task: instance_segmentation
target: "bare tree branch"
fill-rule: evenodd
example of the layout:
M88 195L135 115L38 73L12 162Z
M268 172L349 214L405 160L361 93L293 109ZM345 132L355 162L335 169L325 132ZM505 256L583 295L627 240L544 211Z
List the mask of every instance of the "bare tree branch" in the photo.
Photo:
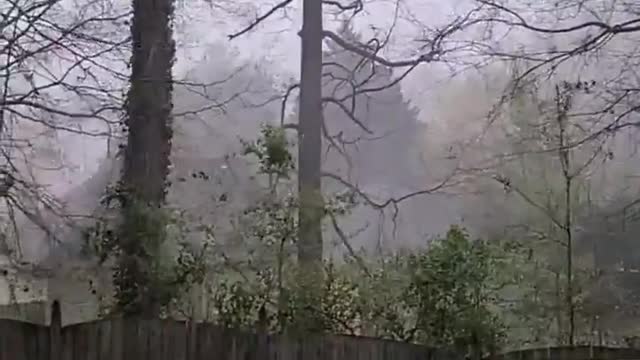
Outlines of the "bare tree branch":
M549 28L539 27L528 22L519 14L515 11L494 1L484 0L474 0L477 2L487 6L501 11L516 19L516 21L510 21L505 19L493 18L486 20L490 22L502 23L509 26L521 27L535 32L551 34L558 34L574 32L590 28L597 28L602 30L601 35L606 34L615 34L628 33L640 31L640 18L633 19L611 25L600 21L590 21L567 27L555 28Z
M127 36L120 37L114 34L123 33L129 13L93 1L79 2L74 9L65 8L58 1L40 0L31 1L8 0L0 13L0 57L4 58L0 66L0 81L2 85L0 100L0 161L17 183L7 194L7 222L15 228L24 225L15 220L16 215L22 215L42 230L54 243L57 235L49 228L52 216L60 218L65 224L69 217L46 187L39 184L43 171L67 171L65 156L58 148L54 149L56 158L53 164L37 164L37 156L30 147L62 147L52 142L60 132L108 138L114 135L114 127L118 126L123 100L122 95L126 77L118 68L124 69L127 51ZM103 124L102 129L87 130L83 123L97 120ZM22 240L17 228L15 232L17 242Z
M283 0L274 6L269 10L263 14L259 16L248 25L242 29L232 34L228 35L229 40L232 40L247 33L252 30L279 10L284 8L290 4L293 0Z

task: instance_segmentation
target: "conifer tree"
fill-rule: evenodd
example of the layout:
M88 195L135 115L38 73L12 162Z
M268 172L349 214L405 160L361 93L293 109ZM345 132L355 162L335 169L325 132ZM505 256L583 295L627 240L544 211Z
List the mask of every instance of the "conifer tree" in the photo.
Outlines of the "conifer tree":
M334 44L329 44L329 49L325 54L325 74L329 74L323 83L323 95L326 99L324 112L327 132L335 141L325 141L325 164L326 170L339 173L344 176L353 175L360 185L373 184L385 184L390 186L411 187L419 180L419 169L417 152L421 127L417 119L417 111L404 99L399 83L393 83L393 74L392 69L363 58ZM361 36L345 21L339 31L339 35L344 39L353 43L363 43ZM386 89L379 91L366 91L382 87ZM342 154L333 147L341 147ZM355 99L346 99L355 93ZM334 103L341 100L341 105Z

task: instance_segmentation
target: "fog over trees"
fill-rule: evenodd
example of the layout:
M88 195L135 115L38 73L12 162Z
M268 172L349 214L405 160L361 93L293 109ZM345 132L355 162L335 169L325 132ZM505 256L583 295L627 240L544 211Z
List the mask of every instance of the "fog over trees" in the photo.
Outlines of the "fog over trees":
M640 3L616 0L463 0L444 2L423 0L185 1L163 0L10 0L0 3L0 195L2 202L0 253L7 266L47 268L54 273L71 264L101 269L113 279L106 302L112 312L207 319L228 326L276 332L308 331L383 337L482 354L525 346L621 343L638 336L640 247L636 242L640 196L638 45L640 41Z

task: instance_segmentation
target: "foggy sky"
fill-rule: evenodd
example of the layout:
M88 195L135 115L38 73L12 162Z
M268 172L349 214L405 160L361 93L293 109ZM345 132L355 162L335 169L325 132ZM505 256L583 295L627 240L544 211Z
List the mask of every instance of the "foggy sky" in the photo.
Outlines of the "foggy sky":
M207 80L223 77L216 65L211 45L228 45L231 51L237 51L238 66L245 60L255 64L274 76L276 85L289 85L298 77L300 46L297 33L300 28L300 11L296 6L288 9L285 16L282 12L244 36L232 41L226 39L227 35L240 29L256 16L251 12L262 13L272 2L229 2L229 6L223 9L212 7L206 0L178 1L175 30L178 47L174 72L176 79L182 79L195 68L200 72L205 71ZM453 83L450 78L452 71L458 70L465 64L452 62L445 64L426 64L420 67L402 83L406 97L421 110L421 120L430 124L433 131L425 139L424 150L429 152L430 179L425 179L425 186L433 185L432 181L446 175L448 168L447 161L441 161L447 154L444 148L452 143L472 137L483 128L485 114L501 89L492 89L495 93L482 93L483 79L463 79ZM411 51L418 45L414 40L419 36L422 26L438 27L468 9L470 1L406 0L400 3L397 23L392 23L395 1L372 0L365 4L365 12L355 19L355 30L360 31L365 39L376 33L381 34L394 25L392 43L381 55L391 59L406 59L415 56ZM106 155L106 139L61 133L59 141L64 151L66 163L74 172L44 172L40 178L55 186L50 189L56 195L63 194L83 181L96 170L100 159ZM503 45L514 48L519 44L541 48L566 45L580 39L575 36L566 36L559 40L527 36L515 31L507 37ZM572 69L565 67L562 73L572 78L577 74L586 74L605 78L609 75L597 66L576 66ZM250 138L256 135L252 126L245 127L230 123L221 132L229 131L252 132L244 135ZM438 233L449 223L460 222L460 213L438 220ZM339 22L328 14L325 18L327 28L334 29ZM119 0L115 3L124 11L129 7L129 0ZM113 65L126 74L126 59ZM85 121L84 127L100 127L96 121ZM443 208L441 199L434 202L434 208ZM66 0L66 4L73 6L74 0ZM466 104L469 108L461 109L460 103ZM496 36L503 35L498 27ZM259 121L272 121L276 119L261 119ZM462 35L473 37L476 33ZM571 17L568 22L577 20ZM185 104L177 103L178 108Z
M178 48L174 70L175 78L181 78L199 61L206 56L207 47L212 44L225 43L239 54L239 62L249 60L259 64L273 74L276 85L288 85L298 78L300 46L297 33L301 27L299 3L287 9L286 14L280 12L250 33L231 41L227 40L227 35L238 30L254 18L255 14L265 12L275 1L218 1L219 7L212 7L208 0L177 1L175 32ZM413 41L420 29L406 19L419 21L432 26L443 24L452 17L452 10L457 9L463 1L448 1L446 5L436 0L406 0L398 3L398 20L394 27L392 41L383 54L392 59L410 58L413 54L407 52L416 45ZM94 139L63 133L60 141L67 157L68 165L76 170L70 179L52 179L49 183L56 183L54 192L60 195L96 170L96 160L104 156L107 147L104 139ZM389 15L396 8L396 1L366 1L365 11L355 19L355 28L366 36L373 36L375 26L377 34L384 34L392 25L392 19ZM424 86L423 73L419 72L403 82L403 89L408 89L407 97L416 99L416 105L423 110L419 98L420 93L412 89L412 83L417 82ZM334 30L338 24L337 18L328 13L325 17L326 27ZM131 4L126 0L116 0L113 7L125 12ZM77 0L66 0L63 3L71 13ZM127 72L124 61L114 65L123 72ZM91 127L93 121L84 121L83 127ZM246 16L232 16L235 14L245 14ZM59 175L49 174L55 178Z

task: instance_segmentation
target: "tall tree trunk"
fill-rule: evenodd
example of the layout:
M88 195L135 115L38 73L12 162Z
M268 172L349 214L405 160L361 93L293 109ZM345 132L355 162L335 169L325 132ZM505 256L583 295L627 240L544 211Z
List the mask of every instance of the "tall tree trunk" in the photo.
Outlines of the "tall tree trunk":
M131 28L133 48L131 63L131 84L127 100L127 117L128 139L125 156L123 180L128 189L133 192L140 200L157 205L163 204L165 197L165 184L168 174L172 132L171 120L172 102L172 68L175 51L171 27L173 12L173 0L133 0L133 19Z
M303 25L300 33L302 45L300 97L299 107L298 148L299 173L298 180L300 205L299 210L298 249L298 260L301 270L301 283L304 297L308 302L304 305L314 313L305 315L318 315L315 308L319 303L318 298L322 285L322 267L323 245L322 235L323 201L321 190L322 123L323 119L321 80L322 66L322 43L323 37L322 0L303 0Z
M172 68L175 52L175 44L172 37L173 0L132 0L133 8L133 18L131 27L132 43L131 73L130 86L126 105L128 138L125 153L122 181L123 189L126 193L126 201L124 205L121 245L123 252L118 276L120 281L115 286L127 294L127 312L138 313L145 312L156 313L159 309L159 294L153 290L153 282L150 276L150 264L152 260L153 246L157 246L159 239L149 239L146 235L157 237L163 235L162 229L164 224L154 223L150 215L140 213L141 209L150 210L158 209L164 204L171 146L172 130L171 120L172 104ZM142 233L153 228L152 234Z
M573 225L572 220L573 216L572 207L572 199L573 175L571 171L570 151L567 147L567 140L566 142L568 103L568 95L562 96L558 87L556 85L557 106L559 130L559 155L564 181L564 185L565 209L563 226L565 234L566 248L566 274L567 278L566 293L566 300L568 324L568 345L574 346L575 328L575 308L574 297L573 274Z

